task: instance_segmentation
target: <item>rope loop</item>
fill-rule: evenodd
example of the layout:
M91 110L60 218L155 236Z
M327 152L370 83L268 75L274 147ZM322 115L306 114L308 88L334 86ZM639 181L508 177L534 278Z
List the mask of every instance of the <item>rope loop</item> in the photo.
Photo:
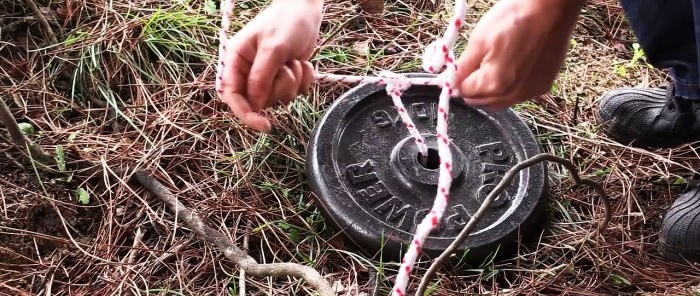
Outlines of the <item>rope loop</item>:
M431 73L439 73L443 68L446 64L447 60L446 57L450 49L444 39L441 38L434 41L427 46L424 51L423 56L422 66L424 71Z

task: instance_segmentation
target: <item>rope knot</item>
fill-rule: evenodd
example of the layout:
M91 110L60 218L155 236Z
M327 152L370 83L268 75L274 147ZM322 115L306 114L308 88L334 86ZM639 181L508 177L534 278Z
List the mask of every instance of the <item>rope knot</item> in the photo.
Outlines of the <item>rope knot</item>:
M434 41L427 46L424 52L422 65L424 70L430 73L435 73L440 72L445 65L447 61L448 54L451 50L447 43L441 38Z
M386 89L387 93L400 95L406 90L411 87L411 83L409 79L404 75L399 74L388 71L383 71L379 73L379 77L386 78Z

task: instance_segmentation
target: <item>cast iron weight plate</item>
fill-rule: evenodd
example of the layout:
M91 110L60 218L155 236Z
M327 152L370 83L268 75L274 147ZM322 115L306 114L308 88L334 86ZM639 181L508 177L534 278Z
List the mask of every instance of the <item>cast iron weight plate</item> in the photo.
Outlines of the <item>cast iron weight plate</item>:
M431 208L436 194L439 161L435 133L437 109L440 88L433 86L413 86L403 94L403 101L420 132L424 135L431 152L426 167L419 163L417 148L383 86L374 84L363 84L352 89L331 105L314 129L307 151L307 173L311 188L323 213L336 229L341 230L365 253L371 256L381 254L383 259L399 260L412 238L416 227ZM455 176L450 193L450 200L441 224L441 228L432 232L421 250L427 257L436 257L451 243L506 171L517 163L540 152L539 144L526 124L510 109L504 112L490 113L470 107L456 99L451 102L448 122ZM491 211L485 215L475 230L460 248L459 255L469 248L465 262L481 262L498 249L499 254L506 252L517 243L519 235L526 235L538 220L545 198L547 177L544 164L540 163L522 171L503 194L492 203Z

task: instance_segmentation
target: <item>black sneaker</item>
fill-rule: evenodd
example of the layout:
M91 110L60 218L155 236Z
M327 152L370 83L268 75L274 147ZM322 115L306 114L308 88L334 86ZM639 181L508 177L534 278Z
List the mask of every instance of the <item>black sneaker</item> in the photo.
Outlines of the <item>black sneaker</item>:
M700 140L700 101L683 99L674 95L672 83L667 90L661 89L625 88L612 91L606 94L601 98L597 118L603 129L607 134L622 144L645 148L670 148Z
M681 263L692 263L700 261L700 183L694 182L689 184L687 188L673 204L667 212L663 220L659 234L659 240L658 249L660 254L666 258Z

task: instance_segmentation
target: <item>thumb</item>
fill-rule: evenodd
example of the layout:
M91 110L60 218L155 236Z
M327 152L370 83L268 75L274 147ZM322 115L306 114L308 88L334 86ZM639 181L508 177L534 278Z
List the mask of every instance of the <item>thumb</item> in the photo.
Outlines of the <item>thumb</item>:
M476 41L467 46L465 50L461 55L457 62L456 80L458 85L462 84L463 81L475 71L479 68L481 64L484 59L486 52L485 48L481 42Z
M228 97L232 99L226 101L226 103L235 115L247 126L259 131L267 133L271 130L271 126L269 120L264 116L258 113L253 111L250 105L246 99L241 95L236 93L228 92Z
M487 96L493 95L492 91L490 90L487 78L488 74L488 67L483 67L485 68L480 68L475 71L470 73L459 85L459 91L461 95L464 99L476 99Z

